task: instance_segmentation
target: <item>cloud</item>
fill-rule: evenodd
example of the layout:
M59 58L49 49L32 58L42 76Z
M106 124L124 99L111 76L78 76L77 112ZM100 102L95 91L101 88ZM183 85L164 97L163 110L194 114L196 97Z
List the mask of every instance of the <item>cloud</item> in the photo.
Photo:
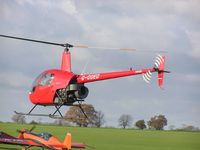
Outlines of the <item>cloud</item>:
M188 82L195 84L196 84L200 85L200 74L187 74L186 76L185 74L185 79L189 81Z
M200 37L200 31L186 31L187 34L191 44L191 47L190 52L191 56L195 57L193 58L198 58L199 60L200 56L200 45L199 41Z
M32 79L26 75L20 72L1 72L0 75L0 84L1 88L4 87L4 88L19 89L23 89L29 87L31 82L29 82L33 80Z
M22 0L16 0L17 4L22 5L20 6L30 5L36 7L40 7L40 9L44 11L46 13L48 13L48 11L51 11L56 8L56 9L61 10L66 13L72 15L76 14L77 12L74 1L70 0L61 0L58 2L49 0L45 1L37 0L28 0L30 1Z

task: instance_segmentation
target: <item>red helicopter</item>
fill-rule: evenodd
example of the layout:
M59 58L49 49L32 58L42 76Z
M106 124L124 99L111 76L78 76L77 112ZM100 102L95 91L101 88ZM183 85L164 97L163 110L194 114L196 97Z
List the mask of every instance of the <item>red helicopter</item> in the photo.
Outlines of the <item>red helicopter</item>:
M85 84L86 83L116 78L129 76L142 74L145 81L149 83L151 76L153 72L158 72L158 86L162 89L163 83L164 73L170 73L164 70L165 62L165 56L158 55L156 58L155 63L153 68L150 68L138 70L134 70L132 69L123 71L115 72L102 73L88 74L76 74L72 72L71 67L71 56L69 48L99 48L97 47L90 47L82 45L72 45L67 43L65 44L56 43L24 38L19 37L4 35L0 35L0 37L10 38L15 39L53 45L60 46L65 48L62 55L61 69L56 69L46 70L39 75L34 81L32 85L31 91L29 93L29 97L31 102L36 105L27 113L20 113L15 111L15 113L23 115L44 116L56 117L58 115L54 115L58 112L62 118L63 116L60 111L60 108L65 105L66 106L78 106L87 118L82 108L81 104L88 95L89 91ZM41 114L33 114L31 113L37 105L46 106L55 106L56 110L51 114L47 115ZM123 50L134 51L135 49L121 48L118 50ZM114 47L110 49L115 49Z

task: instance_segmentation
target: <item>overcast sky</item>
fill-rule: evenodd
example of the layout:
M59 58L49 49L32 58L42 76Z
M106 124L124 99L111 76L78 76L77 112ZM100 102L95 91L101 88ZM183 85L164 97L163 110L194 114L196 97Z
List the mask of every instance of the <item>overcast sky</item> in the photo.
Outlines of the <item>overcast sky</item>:
M92 104L97 110L101 110L105 115L106 119L106 126L117 126L119 118L121 114L130 114L133 118L133 123L139 119L149 120L152 116L161 114L165 115L168 120L168 125L174 125L179 128L185 125L192 125L200 127L200 41L200 0L170 0L166 1L160 0L103 0L99 1L89 0L80 1L76 0L62 0L58 1L50 0L0 0L0 34L6 34L10 35L62 43L83 44L94 46L113 47L121 47L136 48L139 52L127 52L106 50L80 49L71 49L73 73L80 73L84 70L84 73L95 73L126 70L130 68L137 69L152 67L157 53L153 51L165 50L169 53L166 54L166 69L173 72L165 75L164 86L164 90L160 90L157 85L156 73L152 79L151 84L147 84L142 80L142 76L135 76L86 84L90 91L89 95L86 99L86 103ZM28 92L35 77L43 71L47 69L56 68L60 68L61 57L63 49L59 47L1 38L0 39L0 103L0 121L10 121L14 110L26 112L34 105L29 101ZM49 113L54 110L50 108L38 107L35 112ZM33 117L26 117L28 121L33 119L45 121L48 119ZM62 109L64 114L67 107ZM150 52L145 53L142 50ZM83 67L88 64L86 68ZM47 121L54 121L50 119Z

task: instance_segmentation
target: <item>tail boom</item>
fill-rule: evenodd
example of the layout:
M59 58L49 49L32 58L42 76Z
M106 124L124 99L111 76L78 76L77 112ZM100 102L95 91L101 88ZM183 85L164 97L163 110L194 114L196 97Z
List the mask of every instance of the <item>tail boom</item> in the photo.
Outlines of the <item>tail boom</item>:
M155 72L156 70L151 68L150 69L136 70L131 69L127 71L112 72L108 73L91 74L78 75L77 80L78 83L85 83L98 81L102 80L106 80L111 79L123 77L136 75L143 74L145 74L147 72Z
M85 74L77 75L77 83L81 84L84 83L93 82L102 80L106 80L111 79L123 77L137 75L141 74L143 75L143 79L148 83L150 83L150 80L153 72L158 72L158 85L161 89L163 85L164 73L169 73L169 72L164 70L165 62L165 56L158 55L156 58L156 60L153 68L149 68L140 70L134 70L131 68L130 70L115 72L102 73L96 74Z

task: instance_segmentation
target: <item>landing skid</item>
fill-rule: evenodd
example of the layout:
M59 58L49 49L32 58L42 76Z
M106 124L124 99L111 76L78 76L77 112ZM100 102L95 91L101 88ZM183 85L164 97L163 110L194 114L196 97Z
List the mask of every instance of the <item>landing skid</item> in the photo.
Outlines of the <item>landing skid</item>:
M36 116L49 117L55 119L70 119L72 118L63 117L62 112L61 114L60 109L64 104L63 102L62 104L56 105L54 105L56 109L52 114L33 114L32 112L36 107L38 104L35 104L31 110L27 113L19 112L15 111L14 110L15 114L27 116ZM81 102L83 101L78 101L78 104L68 104L68 106L75 106L79 107L82 113L84 114L85 118L89 120L89 119L83 109L81 105ZM56 115L57 112L59 115Z
M61 119L65 120L67 119L71 119L73 118L68 118L64 116L64 117L59 116L57 115L53 115L49 114L48 116L53 119L58 119L63 120Z
M63 116L60 111L59 109L63 106L63 104L57 105L55 105L56 110L51 114L35 114L31 112L36 108L36 106L39 104L35 104L31 110L27 113L19 112L15 111L14 110L15 114L27 116L37 116L48 117L52 116L55 117L59 117L60 114L60 117L64 117ZM59 115L55 115L58 111Z
M14 110L15 114L19 115L30 116L40 116L49 117L49 115L47 114L34 114L24 113L15 111Z

